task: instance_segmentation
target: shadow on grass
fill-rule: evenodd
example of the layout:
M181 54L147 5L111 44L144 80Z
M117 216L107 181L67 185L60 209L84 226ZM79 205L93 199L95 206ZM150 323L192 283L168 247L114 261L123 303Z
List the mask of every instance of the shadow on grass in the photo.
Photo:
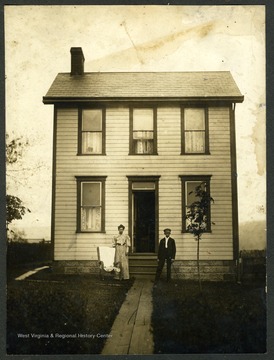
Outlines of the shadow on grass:
M110 335L111 327L133 281L116 281L110 277L100 280L98 276L92 275L74 275L54 274L49 269L40 272L22 281L12 281L8 282L7 305L7 354L99 354L103 348L105 341Z
M153 291L153 298L154 308L152 318L152 324L154 333L155 353L172 354L201 353L266 353L266 296L264 286L242 285L231 283L217 283L211 282L203 283L203 294L200 293L197 282L179 280L171 283L160 283Z

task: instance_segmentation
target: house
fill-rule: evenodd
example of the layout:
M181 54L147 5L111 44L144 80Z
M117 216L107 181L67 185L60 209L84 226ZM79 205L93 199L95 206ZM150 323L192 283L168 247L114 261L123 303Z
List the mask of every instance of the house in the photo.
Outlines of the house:
M163 235L163 228L172 228L172 236L176 239L177 251L175 266L177 275L183 278L195 277L196 271L196 241L186 228L185 213L194 196L188 193L203 181L215 202L211 207L209 216L215 225L208 224L207 232L203 234L200 247L201 270L203 278L213 280L234 278L238 256L238 229L235 127L235 104L243 102L243 97L229 72L84 72L84 56L81 48L71 48L71 72L58 74L43 100L44 104L54 104L54 130L52 232L55 264L67 272L84 272L97 271L97 246L111 246L113 237L117 232L117 226L122 222L132 240L130 259L130 274L154 273L158 243Z

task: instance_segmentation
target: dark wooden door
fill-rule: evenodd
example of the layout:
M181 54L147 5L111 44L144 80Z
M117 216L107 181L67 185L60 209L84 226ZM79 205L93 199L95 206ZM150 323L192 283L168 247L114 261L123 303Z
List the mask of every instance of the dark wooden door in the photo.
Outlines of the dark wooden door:
M156 222L155 199L155 191L133 191L134 200L134 215L133 213L134 224L133 228L134 232L134 241L137 254L138 253L155 253L155 230Z

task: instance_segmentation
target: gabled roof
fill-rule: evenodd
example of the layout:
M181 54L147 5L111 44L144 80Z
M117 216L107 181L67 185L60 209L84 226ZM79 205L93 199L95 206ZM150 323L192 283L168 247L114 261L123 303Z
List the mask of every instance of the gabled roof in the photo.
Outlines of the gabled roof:
M185 100L189 101L194 100L210 100L214 101L219 100L224 100L234 102L243 102L243 96L240 92L230 72L94 72L81 75L71 76L70 73L59 73L50 88L43 100L44 104L52 104L57 102L78 101L106 100L110 101L143 100Z

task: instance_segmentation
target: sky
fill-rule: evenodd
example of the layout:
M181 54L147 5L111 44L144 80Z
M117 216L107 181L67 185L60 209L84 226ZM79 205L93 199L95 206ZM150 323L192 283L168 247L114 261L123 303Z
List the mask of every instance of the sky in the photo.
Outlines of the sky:
M70 47L82 47L85 58L85 71L230 71L245 98L243 104L236 104L236 128L240 241L242 248L263 248L265 244L266 190L265 105L265 6L133 6L37 6L5 6L5 60L6 82L6 131L12 137L22 136L29 141L22 158L17 165L7 169L7 192L20 197L31 211L21 220L14 223L16 227L24 229L29 238L50 238L53 119L53 106L41 102L58 72L70 72ZM250 240L248 234L256 232L256 240Z

